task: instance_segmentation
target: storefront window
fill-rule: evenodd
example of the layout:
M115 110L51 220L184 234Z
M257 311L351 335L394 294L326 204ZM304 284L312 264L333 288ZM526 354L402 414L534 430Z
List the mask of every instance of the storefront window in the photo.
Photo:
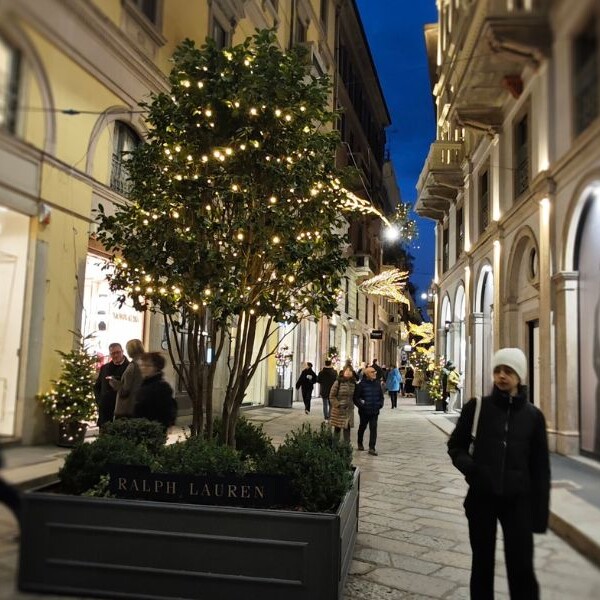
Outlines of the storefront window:
M13 436L15 432L15 421L17 397L17 384L21 351L21 332L23 320L24 297L27 272L27 255L29 239L29 218L0 205L0 282L0 354L0 436Z
M109 360L108 351L109 344L115 342L120 343L124 348L127 341L131 339L143 339L143 313L136 311L129 301L119 307L120 292L111 292L106 278L107 272L106 267L107 261L101 257L94 255L87 255L81 329L84 336L92 335L88 345L90 353L95 353L99 359L99 364L103 364Z

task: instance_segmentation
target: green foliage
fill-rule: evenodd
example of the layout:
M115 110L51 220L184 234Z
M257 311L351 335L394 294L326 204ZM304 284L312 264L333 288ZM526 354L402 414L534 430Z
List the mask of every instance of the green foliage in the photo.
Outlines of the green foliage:
M127 162L131 180L131 202L117 206L115 214L107 214L100 208L98 237L109 250L122 252L110 281L113 289L126 291L138 309L152 308L172 315L196 305L222 323L230 316L252 309L257 316L272 316L278 321L297 321L302 311L312 314L331 313L336 307L335 292L348 261L343 257L344 234L340 234L342 190L335 164L335 152L340 136L329 127L336 116L329 108L330 80L309 74L300 49L282 53L272 31L262 31L238 45L221 51L211 41L198 49L191 40L184 40L174 52L169 92L155 95L147 107L149 130L146 142L135 149Z
M303 424L301 428L288 434L282 444L278 449L271 466L274 471L291 477L293 490L297 495L304 510L315 512L334 512L351 485L352 481L351 463L352 450L346 442L337 441L332 434L330 429L323 426L318 430L314 430L308 424Z
M177 322L169 324L187 335L186 347L196 350L171 359L193 403L193 434L201 427L199 390L212 385L216 355L234 322L246 324L237 331L231 363L237 365L226 386L227 419L242 402L248 385L268 347L257 332L257 320L264 316L273 323L296 323L310 315L331 315L337 307L337 295L348 260L343 256L346 239L341 212L349 203L334 161L340 135L331 127L337 115L330 109L331 83L328 78L311 75L301 48L282 52L273 31L261 31L241 44L222 50L211 41L199 48L190 40L183 41L174 52L169 91L153 96L147 105L148 138L128 156L131 202L116 204L114 213L99 207L97 237L113 255L113 271L109 278L111 289L130 299L138 310L158 311ZM206 330L216 352L212 362L207 360ZM227 427L227 443L233 443L232 428ZM212 403L210 388L203 401Z
M110 493L109 489L110 481L110 475L102 475L99 480L97 484L82 494L83 496L94 497L114 497L114 495Z
M261 461L276 451L272 443L272 439L264 432L263 425L254 423L243 417L238 417L236 424L236 448L243 460L251 459L255 461ZM222 439L221 433L222 425L221 419L215 419L213 433L215 439Z
M143 432L144 422L127 429L112 427L92 443L84 443L72 450L59 473L63 492L98 497L108 497L108 464L115 464L148 466L153 472L178 473L192 475L244 475L251 472L281 474L289 476L301 510L316 512L334 512L352 484L351 464L352 450L347 443L336 440L329 429L323 426L318 431L306 425L288 434L278 450L274 451L271 441L261 428L243 418L237 427L244 450L238 451L197 436L169 445L138 443L136 436Z
M84 443L75 447L66 458L65 462L58 475L62 485L62 490L66 493L79 495L99 484L101 477L108 474L108 464L139 465L152 466L153 458L144 445L138 446L131 440L109 435L100 437L92 443Z
M161 423L144 419L133 418L135 419L118 419L112 422L106 423L101 432L101 436L114 436L130 440L137 445L142 445L146 447L150 453L157 454L167 441L167 435Z
M80 340L77 348L69 352L58 351L61 357L62 371L60 378L51 381L52 387L51 391L37 396L42 406L44 413L50 416L52 420L58 423L63 422L77 422L88 421L96 418L97 410L94 392L94 385L96 378L96 357L88 354L84 347L84 340Z
M227 446L221 446L211 441L207 441L198 435L184 441L166 446L162 449L157 458L157 465L155 469L157 472L174 473L181 473L195 475L211 474L216 475L234 474L241 475L246 473L247 467L240 455L236 450Z

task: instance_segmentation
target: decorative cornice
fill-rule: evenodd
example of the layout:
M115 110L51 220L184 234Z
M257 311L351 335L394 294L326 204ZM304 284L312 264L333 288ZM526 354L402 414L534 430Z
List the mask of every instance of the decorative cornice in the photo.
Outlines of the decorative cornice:
M92 3L75 0L45 0L44 11L39 11L39 3L35 0L20 0L14 11L58 48L62 52L82 68L93 76L129 106L136 106L138 101L150 91L155 92L167 89L167 77L129 38Z

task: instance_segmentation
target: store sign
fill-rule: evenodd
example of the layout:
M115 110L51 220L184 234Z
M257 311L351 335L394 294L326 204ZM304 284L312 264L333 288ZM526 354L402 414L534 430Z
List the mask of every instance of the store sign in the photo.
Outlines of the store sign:
M370 339L383 339L383 330L377 329L373 330L371 330L370 337Z
M109 487L110 493L119 498L212 505L251 507L291 506L294 501L288 477L277 475L250 474L245 476L198 476L183 474L152 473L148 467L128 465L111 465L109 469L110 482Z

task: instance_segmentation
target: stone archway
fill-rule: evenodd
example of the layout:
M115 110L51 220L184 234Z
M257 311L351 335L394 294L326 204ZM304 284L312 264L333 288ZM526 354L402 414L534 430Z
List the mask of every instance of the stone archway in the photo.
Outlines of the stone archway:
M475 310L472 315L473 324L472 347L473 359L472 382L472 394L481 396L489 393L491 377L491 356L494 345L492 324L494 309L493 303L494 293L493 270L491 264L486 261L481 265L477 279L477 283L475 287L475 296L473 304Z
M597 233L600 228L600 185L588 191L584 199L583 209L578 222L574 250L574 267L579 276L578 311L579 318L578 327L578 347L579 351L578 372L579 380L580 448L582 452L600 458L600 268L597 263L600 252L600 241Z
M452 313L449 295L447 293L443 299L441 304L439 330L440 348L441 353L445 360L450 360L452 353L452 334L451 330L452 324Z
M465 289L462 280L455 294L454 307L454 311L453 328L455 332L454 341L454 348L453 359L457 367L458 371L464 375L466 371L466 328L465 321L466 317L465 296Z
M508 259L506 286L502 309L502 322L506 325L502 327L500 346L521 347L528 357L528 383L531 399L537 406L541 406L540 391L540 366L539 327L540 300L539 295L539 248L536 236L531 227L525 226L517 232Z

